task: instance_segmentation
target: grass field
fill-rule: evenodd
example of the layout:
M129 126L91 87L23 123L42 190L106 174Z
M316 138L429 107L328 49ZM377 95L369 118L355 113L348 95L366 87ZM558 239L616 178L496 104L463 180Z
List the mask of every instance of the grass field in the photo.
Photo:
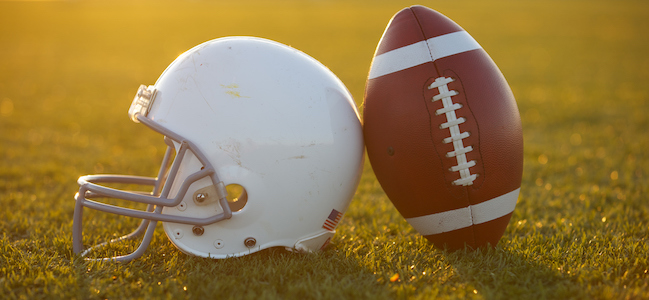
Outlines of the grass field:
M187 256L174 248L160 229L143 258L127 264L85 262L72 253L72 216L77 176L98 173L155 175L165 148L159 135L128 120L126 111L139 84L152 84L175 56L204 41L223 36L248 35L270 38L293 46L320 60L344 81L361 107L365 82L373 51L388 20L397 10L416 3L400 1L241 1L14 1L0 2L0 298L14 299L63 298L131 298L404 299L569 299L649 299L649 99L649 1L432 1L420 2L449 16L471 33L491 55L508 79L518 102L524 128L525 162L521 195L506 234L495 249L449 253L434 249L401 218L377 183L368 161L357 192L331 245L323 252L303 255L271 250L240 258L217 261ZM138 221L96 214L94 229L85 233L101 240L116 232L126 233ZM130 251L135 244L124 243L110 251Z

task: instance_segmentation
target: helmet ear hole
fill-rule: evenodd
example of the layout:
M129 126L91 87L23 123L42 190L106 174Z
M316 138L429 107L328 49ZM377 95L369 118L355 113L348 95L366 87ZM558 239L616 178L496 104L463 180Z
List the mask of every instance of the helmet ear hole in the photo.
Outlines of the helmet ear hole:
M227 200L232 212L236 212L242 210L247 203L248 195L246 189L242 186L238 184L230 184L225 187L228 193Z

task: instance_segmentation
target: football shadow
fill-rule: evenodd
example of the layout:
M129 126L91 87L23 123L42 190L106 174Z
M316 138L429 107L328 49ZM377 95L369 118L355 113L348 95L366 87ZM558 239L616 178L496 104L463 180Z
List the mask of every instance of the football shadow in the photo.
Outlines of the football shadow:
M374 286L366 291L365 296L395 298L425 298L436 297L467 298L471 296L487 299L535 299L539 298L560 299L577 295L585 291L585 287L571 275L553 267L552 262L546 264L542 254L524 249L515 249L501 245L493 248L467 249L452 252L438 249L418 234L401 232L394 235L395 245L378 245L379 253L371 261L361 255L346 255L345 250L334 245L333 249L327 250L330 260L339 264L356 266L347 270L358 277L353 278L359 289ZM365 278L365 281L356 281L356 278ZM366 255L372 256L373 252Z
M543 264L541 255L532 251L521 251L509 249L506 247L498 246L494 248L483 248L475 250L461 250L453 252L440 251L453 269L454 281L466 284L468 293L478 294L487 299L534 299L538 298L561 299L572 295L580 289L577 283L569 274L562 274L560 270Z

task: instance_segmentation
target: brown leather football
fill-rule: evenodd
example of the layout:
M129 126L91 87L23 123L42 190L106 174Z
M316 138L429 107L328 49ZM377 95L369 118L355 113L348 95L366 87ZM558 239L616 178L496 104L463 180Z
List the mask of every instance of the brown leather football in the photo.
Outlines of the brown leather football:
M516 102L509 86L501 72L486 52L465 30L444 15L423 6L413 6L399 11L390 21L376 49L367 82L364 102L364 135L369 158L377 178L386 194L401 214L415 229L438 247L454 250L468 246L474 249L488 244L495 246L503 235L515 207L520 190L523 166L523 143L521 123Z

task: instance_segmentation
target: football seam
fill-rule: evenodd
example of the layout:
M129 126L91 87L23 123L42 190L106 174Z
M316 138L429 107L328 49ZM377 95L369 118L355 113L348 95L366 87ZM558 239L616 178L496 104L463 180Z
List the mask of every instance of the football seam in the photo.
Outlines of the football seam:
M414 17L416 21L424 39L425 42L427 39L426 35L417 15L413 9L415 7L413 6L409 8ZM436 64L435 63L434 55L433 54L429 47L428 46L426 47L431 58L431 61L433 64L437 73L437 74L441 74Z
M435 153L439 160L441 165L443 165L443 157L441 157L436 145L432 130L430 130L429 137L430 135L430 140L432 144L435 149ZM426 38L424 31L414 10L413 9L414 6L411 6L409 9L416 21L421 33L424 41ZM428 45L426 48L428 51L432 63L436 73L434 77L439 77L440 73L433 59L433 55ZM428 109L426 109L426 113L428 114L429 128L433 127L432 121L433 117ZM425 108L428 106L427 102L428 100L425 95L425 92L421 93L424 101ZM448 192L452 195L455 194L451 190L447 184L444 185ZM432 76L428 79L433 78ZM470 205L470 201L468 204Z
M410 10L415 19L420 30L424 40L427 40L424 30L420 21L412 6ZM475 225L473 221L472 213L469 215L471 219L471 226L472 236L471 234L472 240L472 248L477 244L476 237L476 232ZM438 76L437 77L443 76L439 70L437 64L433 58L433 53L428 46L427 49L431 58L432 63ZM471 213L470 196L467 190L469 188L464 187L467 198L468 206L467 206ZM430 112L428 109L426 110L429 115L429 121L430 119ZM432 125L431 127L431 139L432 137ZM435 145L435 141L433 139L433 145ZM441 158L439 153L436 154ZM467 103L468 105L468 98ZM427 99L424 100L427 101Z
M426 48L431 59L431 61L434 67L437 74L436 81L437 79L438 78L445 77L439 70L438 66L435 62L434 56L430 48L430 47L427 46ZM410 11L415 19L419 28L421 33L424 40L427 40L428 38L425 33L420 21L412 7L410 7ZM467 160L466 159L466 153L464 153L459 155L461 156L456 156L456 160L458 164L458 167L461 163L461 160ZM452 127L456 127L457 125L457 129L459 132L459 124L451 126L448 127L451 138L453 137L453 131ZM462 170L455 171L451 170L448 171L455 172L459 172L460 176L459 180L463 179L467 176L462 176ZM432 124L429 124L431 129L431 141L435 146L435 139L433 138L432 131ZM474 150L470 144L468 147L461 146L464 147L460 149L465 149L470 147L471 149L467 151L467 153ZM469 175L470 178L471 176L470 171L467 170L469 170L471 166L465 168L461 168L464 169L468 171ZM429 116L429 120L433 119L432 118L431 112L427 110L427 112ZM454 151L451 152L455 152L457 151L455 143L453 141ZM438 156L441 160L443 159L440 154L436 151ZM457 181L454 181L450 183L454 185L460 185L455 183ZM469 111L474 118L475 120L475 117L470 109L469 110ZM471 186L474 180L475 182L475 177L471 180ZM455 118L458 120L463 119L463 117L459 117L461 118ZM424 101L429 101L429 99L424 98ZM442 93L442 92L438 87L438 92ZM468 161L470 162L465 163L469 164L473 161ZM474 166L477 164L474 160ZM447 122L449 122L448 117L447 115ZM444 158L448 158L448 155L444 155L447 156ZM468 204L472 203L471 202L470 200ZM443 143L447 143L444 140ZM460 157L463 157L465 157L463 159ZM467 198L469 197L467 193ZM467 100L467 104L468 106L468 102ZM463 121L459 123L463 123ZM443 128L441 129L445 129L447 128ZM462 186L466 186L468 185L464 185ZM429 89L431 89L430 86ZM446 108L445 105L444 108ZM443 99L438 99L441 100ZM455 111L454 109L453 112Z
M440 154L437 148L433 134L433 130L429 130L429 134L431 143L435 149L435 154L439 160L441 166L443 164L443 158ZM412 5L409 9L416 21L422 35L424 41L426 40L426 36L417 16ZM439 77L440 73L433 59L433 55L428 45L426 48L429 54L431 61L436 73L434 77L430 77L427 81L431 78ZM433 128L432 121L433 117L428 109L426 108L426 112L428 115L429 124L429 128ZM425 95L425 87L422 92L422 97L424 101L424 107L428 106L427 99ZM449 193L449 194L454 195L453 191L449 188L448 184L443 185ZM470 201L468 201L467 205L470 205ZM426 88L427 84L424 85ZM446 182L446 178L444 181Z

